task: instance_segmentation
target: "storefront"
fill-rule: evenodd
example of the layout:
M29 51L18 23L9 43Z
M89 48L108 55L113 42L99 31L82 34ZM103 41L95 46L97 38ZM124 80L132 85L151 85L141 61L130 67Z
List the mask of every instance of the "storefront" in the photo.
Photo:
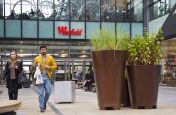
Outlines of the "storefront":
M142 0L137 0L130 2L126 0L66 0L1 0L1 5L3 2L3 17L0 21L0 37L5 39L9 39L14 40L12 39L37 40L76 40L83 40L90 39L90 35L95 32L101 29L107 29L113 32L111 33L117 35L119 31L126 32L132 37L138 34L142 35L143 31L143 14L142 10L143 8L143 4Z
M163 32L164 38L165 39L162 45L163 45L163 58L161 62L163 66L162 72L161 83L166 85L169 86L176 86L176 47L175 49L176 45L176 22L175 24L176 16L176 1L174 0L163 0L162 3L156 4L155 7L156 10L153 12L153 16L149 18L152 20L149 23L149 33L155 32L159 29L161 28Z

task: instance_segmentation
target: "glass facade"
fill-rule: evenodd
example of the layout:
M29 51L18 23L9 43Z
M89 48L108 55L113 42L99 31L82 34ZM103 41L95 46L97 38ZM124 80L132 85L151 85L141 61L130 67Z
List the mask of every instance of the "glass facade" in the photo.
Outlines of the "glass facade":
M161 1L154 0L150 0L149 5L150 15L149 19L151 20L149 21L156 19L169 13L172 9L176 2L176 0L159 0Z
M96 31L102 29L106 29L111 30L116 36L118 32L118 28L122 28L125 32L129 33L131 37L133 37L136 29L132 30L133 23L137 23L140 25L140 29L143 30L143 4L142 0L0 0L0 8L3 9L0 13L0 26L1 24L0 30L2 30L0 33L0 37L6 38L39 39L51 39L55 40L64 39L90 39L90 35Z

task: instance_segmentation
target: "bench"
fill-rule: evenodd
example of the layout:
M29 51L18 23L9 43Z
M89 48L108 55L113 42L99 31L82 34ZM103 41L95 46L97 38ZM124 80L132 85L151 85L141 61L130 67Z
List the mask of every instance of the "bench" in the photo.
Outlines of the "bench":
M21 103L23 102L16 100L0 100L1 101L0 106L0 114L3 113L11 112L17 110L21 107Z

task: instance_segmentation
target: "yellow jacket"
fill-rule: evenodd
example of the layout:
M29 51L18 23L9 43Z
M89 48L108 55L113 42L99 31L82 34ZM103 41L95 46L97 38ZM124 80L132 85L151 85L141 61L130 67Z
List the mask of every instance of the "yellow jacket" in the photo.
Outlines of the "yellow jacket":
M52 71L56 70L57 66L57 64L52 56L51 56L47 54L46 57L46 59L45 64L44 63L42 60L42 56L40 55L36 57L35 56L34 62L35 66L38 62L40 65L41 72L43 72L44 68L44 65L49 65L47 66L49 66L49 69L46 69L47 73L49 77L50 78L51 78L52 72Z

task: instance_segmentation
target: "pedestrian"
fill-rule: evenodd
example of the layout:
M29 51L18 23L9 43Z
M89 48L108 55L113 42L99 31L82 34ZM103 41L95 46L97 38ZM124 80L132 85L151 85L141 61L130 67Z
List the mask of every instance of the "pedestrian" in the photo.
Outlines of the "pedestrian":
M8 89L9 100L17 100L18 96L18 89L21 89L22 87L22 85L20 84L18 84L18 75L21 71L22 73L23 67L22 67L23 65L22 60L18 60L17 57L17 53L16 51L12 51L11 53L10 51L10 57L5 66L5 69L3 79L5 80L6 84L6 86Z
M85 91L91 91L91 87L94 82L95 84L94 77L94 73L91 65L88 70L89 71L86 75L86 79L84 83Z
M46 104L48 100L51 93L51 75L54 70L56 70L57 66L57 65L53 57L47 54L47 46L40 46L40 52L41 54L39 56L35 57L33 64L33 68L34 66L35 68L38 63L40 65L41 75L42 73L43 82L42 84L38 84L38 98L39 102L40 112L44 112L46 109Z

